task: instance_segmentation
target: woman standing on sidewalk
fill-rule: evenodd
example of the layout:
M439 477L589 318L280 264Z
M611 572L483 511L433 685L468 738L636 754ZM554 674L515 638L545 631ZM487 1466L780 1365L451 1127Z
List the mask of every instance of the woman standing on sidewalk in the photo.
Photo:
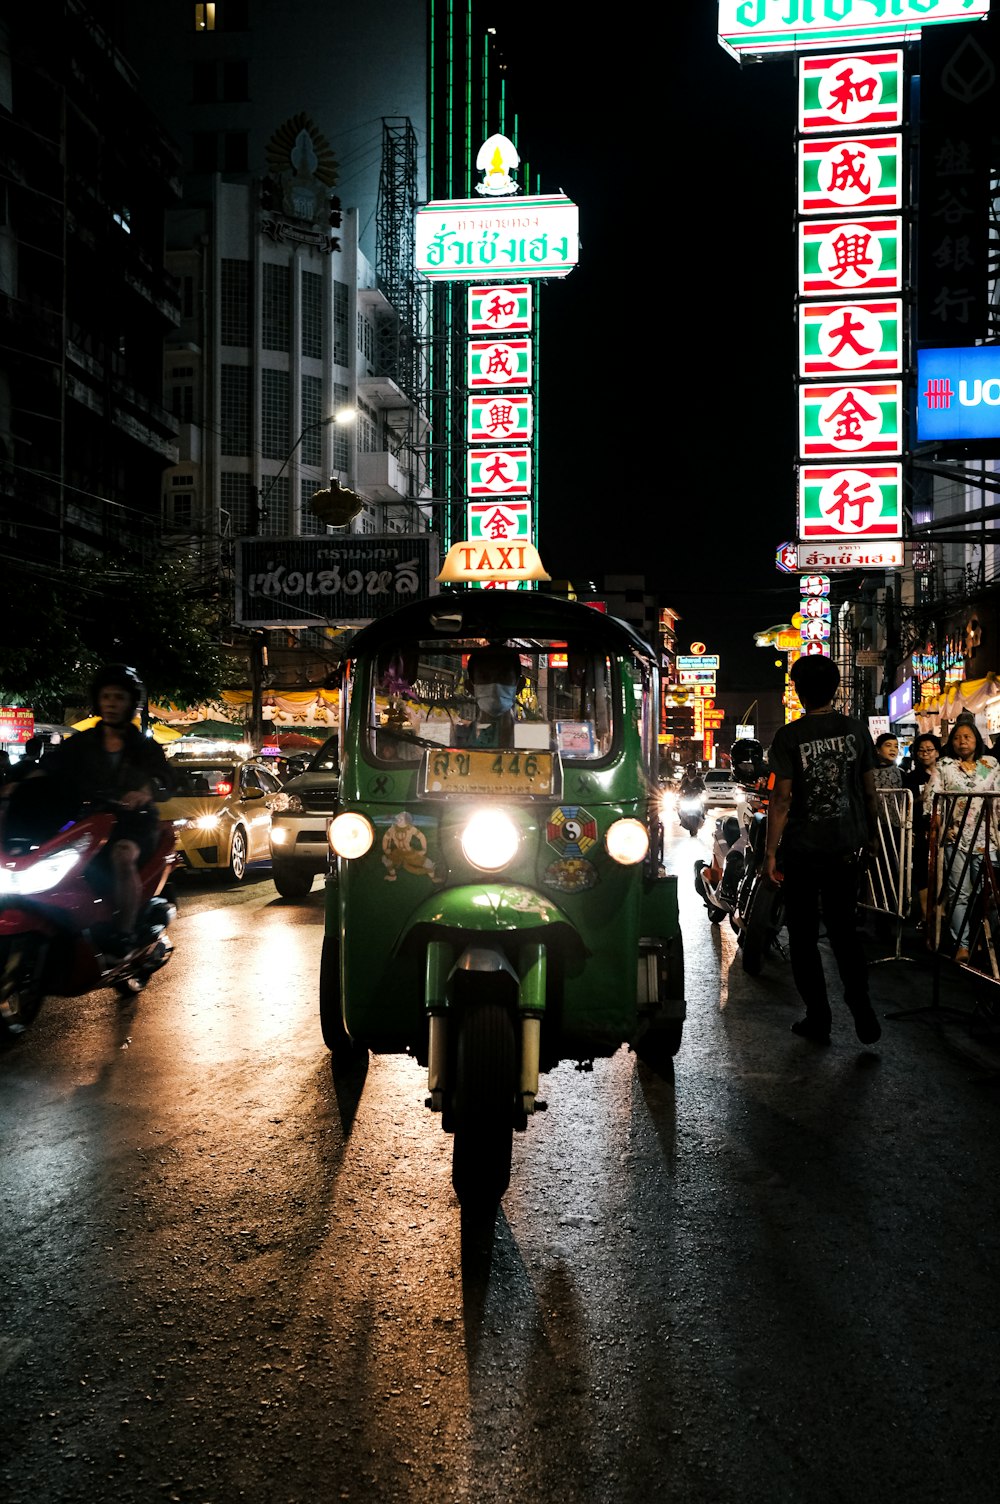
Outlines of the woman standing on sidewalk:
M911 791L913 796L912 831L912 883L919 907L919 923L926 923L926 912L929 860L930 809L924 806L923 793L937 766L941 750L940 740L930 732L915 737L910 749L913 765L903 776L903 786Z
M946 903L946 912L950 910L950 930L956 946L954 958L959 964L969 957L968 908L978 881L987 848L988 821L995 820L998 810L989 811L984 807L988 800L953 799L946 802L947 825L942 833ZM951 732L941 757L924 788L925 807L931 811L934 793L975 794L1000 793L1000 764L985 752L983 739L971 716L963 712ZM991 859L995 862L997 855L995 835L991 842Z

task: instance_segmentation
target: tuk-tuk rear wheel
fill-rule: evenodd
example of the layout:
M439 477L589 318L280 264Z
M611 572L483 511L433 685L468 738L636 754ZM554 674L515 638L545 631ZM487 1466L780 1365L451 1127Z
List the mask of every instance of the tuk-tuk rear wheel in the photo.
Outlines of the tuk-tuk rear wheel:
M459 1016L455 1057L453 1185L462 1209L495 1210L510 1181L516 1063L514 1024L509 1008L490 1000L469 1004Z

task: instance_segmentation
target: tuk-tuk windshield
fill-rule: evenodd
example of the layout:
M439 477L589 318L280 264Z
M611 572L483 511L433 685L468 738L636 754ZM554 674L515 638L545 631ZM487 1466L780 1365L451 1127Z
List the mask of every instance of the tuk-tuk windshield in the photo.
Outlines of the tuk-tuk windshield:
M396 763L418 759L426 747L444 746L558 751L563 761L597 761L611 754L614 733L613 659L591 647L579 651L565 641L495 642L450 639L446 644L436 640L382 651L373 674L370 726L372 751L378 760Z

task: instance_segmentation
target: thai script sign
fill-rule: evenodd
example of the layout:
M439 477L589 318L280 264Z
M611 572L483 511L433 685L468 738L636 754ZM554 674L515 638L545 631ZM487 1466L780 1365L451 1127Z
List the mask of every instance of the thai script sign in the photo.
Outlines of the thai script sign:
M471 497L488 494L525 495L531 491L531 450L526 448L517 449L489 450L479 449L467 451L467 490Z
M512 395L508 394L488 395L470 393L468 400L468 416L467 437L469 442L525 442L532 436L532 398L530 394Z
M720 658L718 654L680 654L675 657L675 667L679 670L690 670L705 669L718 670L720 665Z
M0 707L0 743L17 744L25 744L34 734L34 713L32 708L24 707Z
M250 627L304 627L330 624L357 625L384 615L404 603L436 593L435 579L438 565L438 540L436 535L369 535L239 539L236 544L236 623Z
M891 51L802 58L799 64L799 105L798 128L801 133L838 131L847 127L868 129L893 127L902 125L903 55L899 49Z
M799 310L799 375L806 378L860 372L876 374L892 374L902 370L903 312L900 298L878 301L803 303Z
M880 136L855 136L826 139L804 139L799 141L799 213L811 214L858 210L866 212L896 210L902 206L902 138L897 132Z
M693 670L678 670L676 675L677 683L681 685L715 685L717 677L715 669L697 669Z
M505 541L509 539L530 539L530 502L526 500L492 501L485 502L472 502L467 504L467 539L474 540Z
M476 389L510 386L527 386L531 383L532 345L530 339L501 342L470 341L468 348L468 385Z
M866 45L918 40L922 27L983 18L990 12L989 0L720 0L718 16L718 41L732 56L832 48L855 42Z
M532 323L532 290L530 284L504 286L491 284L486 286L473 286L468 289L468 333L475 334L530 332Z
M780 551L785 562L780 566L784 572L794 572L797 567L830 570L845 570L863 568L883 569L902 567L904 560L904 546L902 542L877 543L873 544L852 542L804 542L798 544L784 543Z
M577 263L579 252L579 208L564 194L526 198L501 204L469 199L434 201L415 211L415 270L434 281L514 278L565 277Z
M1000 345L985 345L974 347L919 350L917 356L917 439L921 442L929 440L959 440L1000 437Z
M804 296L862 293L866 294L894 292L901 288L902 242L902 220L898 215L884 218L802 222L799 227L799 293Z
M833 566L804 554L803 543L821 539L842 539L848 536L877 539L898 538L902 535L902 466L895 463L838 468L833 466L801 466L799 473L799 542L797 552L797 566L799 570L823 572Z
M893 455L902 451L902 385L900 381L830 386L817 384L799 387L800 428L800 454L806 458L849 454L870 455Z

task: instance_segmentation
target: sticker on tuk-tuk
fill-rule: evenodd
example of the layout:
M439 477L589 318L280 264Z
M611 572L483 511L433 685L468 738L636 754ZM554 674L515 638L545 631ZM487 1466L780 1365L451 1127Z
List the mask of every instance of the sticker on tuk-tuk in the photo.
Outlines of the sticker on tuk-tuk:
M550 863L543 873L544 884L562 893L584 892L597 884L598 875L592 859L599 849L597 820L583 806L558 806L549 817L546 828L546 840L560 855L559 860Z
M550 795L554 793L554 761L551 753L529 750L502 751L449 749L440 751L429 751L425 754L423 789L424 794L448 793L469 794Z
M396 882L400 874L407 874L420 878L429 878L432 883L439 884L445 880L438 870L438 864L430 855L425 834L419 827L437 825L426 817L415 817L407 811L401 811L390 817L381 839L382 863L385 869L385 882ZM386 824L386 820L380 819L375 821L378 828Z

